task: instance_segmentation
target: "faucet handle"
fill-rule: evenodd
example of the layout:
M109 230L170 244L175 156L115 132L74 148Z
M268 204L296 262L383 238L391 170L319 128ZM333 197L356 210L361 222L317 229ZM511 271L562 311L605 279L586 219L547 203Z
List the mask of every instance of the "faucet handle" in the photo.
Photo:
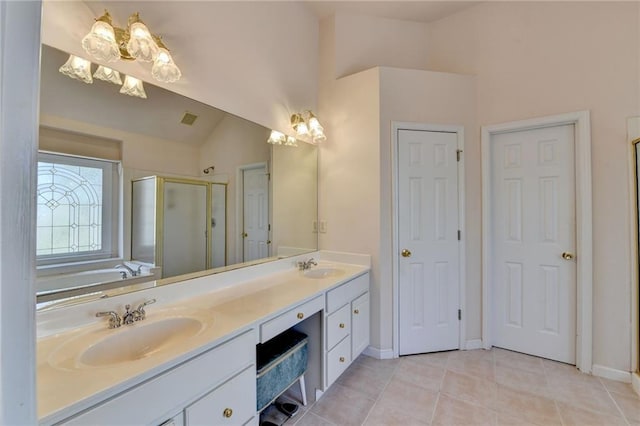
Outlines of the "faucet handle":
M109 321L109 328L111 329L120 327L122 325L122 321L121 317L115 312L113 311L103 311L105 312L100 312L96 313L96 317L110 316Z
M145 306L152 304L156 302L156 299L151 299L147 301L146 301L139 305L137 310L139 314L140 318L138 319L142 320L146 318L146 313L144 309Z

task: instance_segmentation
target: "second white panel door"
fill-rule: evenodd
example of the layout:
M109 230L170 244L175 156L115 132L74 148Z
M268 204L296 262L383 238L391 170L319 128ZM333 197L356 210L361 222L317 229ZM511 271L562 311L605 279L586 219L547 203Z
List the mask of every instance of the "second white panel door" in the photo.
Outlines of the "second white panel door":
M267 257L269 256L268 243L269 232L268 225L268 201L269 197L268 192L268 176L265 165L256 168L246 169L243 173L243 202L244 210L243 214L244 230L244 238L243 261L246 262Z
M457 133L416 130L398 130L398 195L399 269L399 355L455 349L459 348L459 291L458 186Z
M492 316L493 345L500 347L569 363L575 364L576 318L576 265L574 257L575 243L575 185L574 162L574 125L558 126L491 135L491 238L493 242L489 254L492 277Z

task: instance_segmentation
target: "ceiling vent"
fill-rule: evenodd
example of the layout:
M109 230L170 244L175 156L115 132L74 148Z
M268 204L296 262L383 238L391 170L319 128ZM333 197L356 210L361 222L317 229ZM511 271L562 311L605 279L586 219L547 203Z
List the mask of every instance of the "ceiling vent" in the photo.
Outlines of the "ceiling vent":
M182 124L189 125L189 126L193 125L196 120L198 117L197 115L187 112L186 111L181 121Z

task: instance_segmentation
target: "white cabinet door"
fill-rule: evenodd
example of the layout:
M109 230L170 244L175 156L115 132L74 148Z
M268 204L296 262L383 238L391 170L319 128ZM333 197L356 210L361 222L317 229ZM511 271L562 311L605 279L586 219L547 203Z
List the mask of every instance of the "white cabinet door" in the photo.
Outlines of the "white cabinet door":
M369 315L370 311L369 302L369 294L368 292L354 300L351 304L351 315L352 321L351 328L352 350L352 358L354 359L365 350L369 344L370 330L370 326Z
M256 377L254 368L249 368L244 371L185 409L186 426L209 425L242 425L246 423L255 415L256 407Z

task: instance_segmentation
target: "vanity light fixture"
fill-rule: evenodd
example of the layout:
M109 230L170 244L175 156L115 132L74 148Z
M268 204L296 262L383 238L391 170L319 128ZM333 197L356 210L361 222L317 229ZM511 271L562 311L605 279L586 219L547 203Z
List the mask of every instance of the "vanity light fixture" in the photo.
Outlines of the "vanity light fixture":
M93 76L97 79L109 82L114 84L121 85L120 93L145 99L147 98L142 81L130 76L125 76L125 80L123 85L119 72L100 64ZM88 84L93 84L93 79L91 73L91 62L83 58L74 55L70 55L66 63L59 68L59 72L70 77L84 82Z
M294 113L291 117L291 124L298 137L304 139L310 139L313 144L317 144L326 140L323 127L320 123L315 115L309 110L306 110L301 113Z
M93 80L91 74L91 62L83 58L78 57L74 55L70 55L68 60L59 68L59 72L67 76L84 82L88 84L92 84Z
M159 36L152 34L147 27L141 20L138 12L131 15L128 20L127 27L123 29L114 25L110 14L106 9L104 14L96 19L90 31L82 40L82 46L84 50L99 61L114 62L118 60L138 60L144 62L153 62L151 75L157 80L166 83L174 82L180 79L181 71L176 65L167 47Z
M275 130L272 130L270 136L267 141L269 143L275 145L283 145L285 146L298 147L296 138L284 134Z

